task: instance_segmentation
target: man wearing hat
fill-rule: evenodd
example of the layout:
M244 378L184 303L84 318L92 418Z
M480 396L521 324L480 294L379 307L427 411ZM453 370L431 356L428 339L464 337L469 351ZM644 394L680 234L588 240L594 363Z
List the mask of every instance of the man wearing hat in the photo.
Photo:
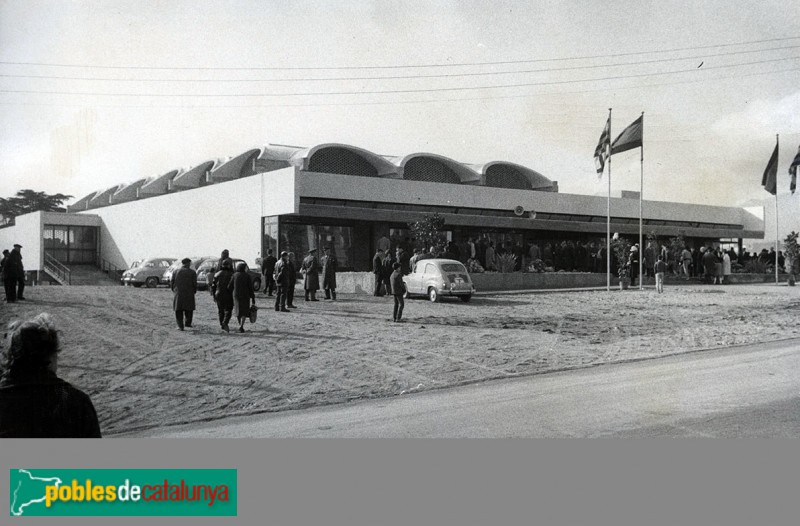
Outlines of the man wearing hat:
M287 308L287 297L290 280L290 270L288 267L288 252L284 251L280 253L280 259L276 262L274 270L274 277L276 285L275 308L276 311L289 312Z
M182 266L173 273L171 280L171 288L174 294L173 303L173 308L178 327L183 332L184 326L188 327L192 327L193 312L195 309L195 296L197 288L197 278L196 271L190 267L191 263L191 258L185 258L181 260Z
M24 269L20 249L23 247L19 244L14 244L13 249L6 258L3 268L3 278L6 295L6 301L10 303L25 299L23 295L24 289Z
M301 265L301 272L304 276L304 281L305 301L318 301L316 298L316 291L319 290L319 264L316 257L317 249L313 248L309 250L308 256L303 261Z
M325 246L324 251L325 255L321 259L323 279L322 285L325 292L325 299L329 299L336 300L336 274L338 266L338 263L329 246Z

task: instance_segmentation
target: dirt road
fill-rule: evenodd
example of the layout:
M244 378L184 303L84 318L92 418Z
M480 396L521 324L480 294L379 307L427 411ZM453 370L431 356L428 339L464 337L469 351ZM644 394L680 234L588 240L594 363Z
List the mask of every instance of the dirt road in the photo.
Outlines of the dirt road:
M391 299L341 295L338 302L297 303L300 308L289 314L276 313L263 295L258 295L259 319L245 334L223 333L216 322L216 309L208 293L199 293L194 329L178 332L171 310L171 293L165 289L139 289L120 287L31 287L25 291L28 301L1 306L0 323L42 312L52 313L64 334L58 374L92 396L105 434L259 412L301 408L367 398L384 397L496 378L505 378L731 345L799 337L800 287L763 285L755 286L674 286L661 296L653 290L480 296L467 305L458 301L435 304L422 300L406 301L406 324L390 323Z

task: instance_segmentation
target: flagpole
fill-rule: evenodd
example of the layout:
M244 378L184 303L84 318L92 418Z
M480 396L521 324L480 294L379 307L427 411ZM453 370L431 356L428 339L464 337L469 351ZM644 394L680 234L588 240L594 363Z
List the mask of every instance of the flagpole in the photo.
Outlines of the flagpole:
M775 262L775 273L776 285L779 284L778 254L780 250L779 232L778 229L779 225L778 212L778 206L777 183L777 173L776 176L775 187L776 187L775 194L775 211L776 233L776 239ZM776 134L776 150L779 151L779 134ZM775 157L779 159L779 155Z
M643 128L644 130L643 121L644 112L642 112L642 123L641 127L642 139L642 144L640 147L640 188L639 211L639 272L640 290L643 290L643 275L642 270L644 250L643 239L643 228L642 230L643 220L642 206L643 200Z
M607 229L606 250L607 282L607 291L610 292L611 274L610 269L611 257L610 250L611 252L610 242L611 238L610 229L610 218L611 178L611 154L610 150L611 136L611 116L612 108L609 108L609 115L608 119L609 129L607 142L608 152L608 183L607 206Z

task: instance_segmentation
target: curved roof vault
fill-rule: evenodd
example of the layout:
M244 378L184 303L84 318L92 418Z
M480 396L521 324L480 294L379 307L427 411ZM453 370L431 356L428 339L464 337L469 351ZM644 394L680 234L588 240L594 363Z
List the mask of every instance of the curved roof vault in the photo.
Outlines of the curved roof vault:
M479 168L484 178L484 186L517 189L540 190L555 190L557 187L555 182L535 171L529 168L513 163L502 161L494 161L483 165Z
M292 155L290 162L304 171L313 172L372 177L398 177L397 167L386 159L374 153L364 149L348 145L335 143L326 143L299 151Z
M170 181L169 190L178 190L196 188L208 184L207 174L215 169L221 164L220 160L209 160L177 175Z
M292 166L291 161L292 156L298 152L305 149L303 147L283 145L269 144L262 148L260 155L255 161L255 167L258 173L268 172Z
M428 153L415 153L400 158L395 161L402 171L403 179L409 180L456 184L481 184L481 174L464 164L449 158L440 155Z
M251 149L220 164L210 172L210 182L216 182L229 181L253 175L258 172L255 165L255 161L262 153L261 149Z
M182 173L183 169L175 169L161 175L149 177L145 182L138 190L138 196L141 198L165 194L170 190L170 186L172 179Z
M147 178L142 178L132 183L125 185L111 196L110 203L115 204L132 201L139 198L139 189L147 182Z
M111 196L119 190L125 186L123 184L119 184L97 192L89 201L87 205L87 209L97 208L110 205L111 203Z
M97 194L97 190L88 194L72 204L67 206L67 212L73 212L87 210L89 201Z

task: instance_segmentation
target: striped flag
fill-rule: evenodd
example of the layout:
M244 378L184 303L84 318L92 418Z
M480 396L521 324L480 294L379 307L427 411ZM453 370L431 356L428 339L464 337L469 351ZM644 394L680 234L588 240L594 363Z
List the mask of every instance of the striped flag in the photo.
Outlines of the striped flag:
M641 116L626 128L623 131L614 141L611 146L611 155L619 153L642 146L643 126L643 116Z
M800 166L800 145L798 148L798 152L791 164L789 169L789 173L791 176L790 190L793 195L797 187L796 186L798 166Z
M777 192L777 169L779 150L778 142L775 147L767 166L763 174L761 183L765 190L775 196Z
M610 117L609 117L602 133L594 154L595 162L598 175L601 177L604 170L605 163L609 156L608 149L610 141Z

